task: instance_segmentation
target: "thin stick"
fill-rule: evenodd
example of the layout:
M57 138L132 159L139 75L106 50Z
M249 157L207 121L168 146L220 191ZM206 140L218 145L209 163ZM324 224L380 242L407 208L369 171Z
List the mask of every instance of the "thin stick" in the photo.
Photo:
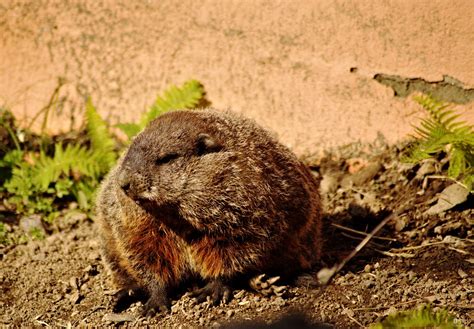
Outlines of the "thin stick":
M412 246L399 248L392 250L395 251L414 250L415 250L430 246L442 244L449 244L454 242L440 241L438 242L433 242L420 245L416 246Z
M397 211L388 216L377 225L359 244L354 250L337 265L331 269L324 269L319 272L318 275L319 280L322 281L322 284L327 285L332 279L345 265L348 262L363 248L382 227L386 225L389 221L398 216L399 212ZM323 270L327 270L324 273Z
M402 253L395 253L381 250L375 249L374 250L386 256L393 257L411 258L412 258L416 256L414 254Z
M360 231L347 227L334 223L331 224L331 225L337 228L348 231L349 232L355 233L366 236L368 235L368 233ZM374 239L377 239L389 241L397 241L396 239L384 237L377 236L373 236Z
M350 238L355 240L360 241L364 238L356 236L343 232L341 234L342 236ZM372 240L368 246L369 247L375 248L373 247L383 248L384 246L373 241Z
M348 314L345 314L348 318L354 322L362 328L364 327L363 324L358 321L353 317Z

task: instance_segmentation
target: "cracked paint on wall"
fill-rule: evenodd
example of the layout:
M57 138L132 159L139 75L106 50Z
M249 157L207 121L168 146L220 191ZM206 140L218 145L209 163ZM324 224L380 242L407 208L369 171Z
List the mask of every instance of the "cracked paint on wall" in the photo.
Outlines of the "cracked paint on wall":
M378 82L393 89L395 96L402 97L406 97L416 92L420 92L429 95L438 100L451 103L465 104L474 100L474 88L465 88L462 82L452 77L445 75L441 81L430 81L420 78L412 78L402 77L395 75L390 75L381 73L375 75L374 79Z

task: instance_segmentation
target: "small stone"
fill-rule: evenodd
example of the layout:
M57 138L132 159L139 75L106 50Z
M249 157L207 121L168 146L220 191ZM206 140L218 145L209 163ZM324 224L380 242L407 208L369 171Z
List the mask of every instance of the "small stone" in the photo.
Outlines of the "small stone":
M457 269L459 270L457 271L460 277L463 278L463 279L468 277L468 274L461 269Z
M54 295L52 299L52 302L55 303L63 299L64 297L64 295L58 293Z
M341 186L348 187L353 185L358 186L362 185L370 181L380 172L382 168L382 164L379 162L375 162L369 164L361 170L351 175L344 177L341 182Z
M69 294L69 298L68 298L72 304L74 304L78 303L81 298L81 296L79 292L80 291L74 291L70 296Z
M42 223L41 216L37 214L33 214L33 215L22 217L19 222L19 226L27 235L31 235L32 232L38 232L44 236L46 233Z
M417 178L421 179L428 175L432 174L436 172L436 169L434 161L430 160L427 160L426 162L425 160L418 170L416 174Z
M433 303L438 299L437 296L433 295L434 296L430 296L424 297L425 300L430 303Z
M78 289L79 284L78 283L78 278L76 277L71 277L69 281L70 286L74 289Z
M129 314L123 314L109 313L105 315L104 316L102 320L106 322L120 323L123 322L130 322L135 320L135 318L133 315Z
M396 217L395 221L395 225L394 227L397 232L401 232L406 226L406 219L404 218Z
M235 313L234 310L228 310L226 313L226 317L228 318L232 317Z
M178 313L178 311L180 307L177 303L171 306L171 313L173 314Z
M330 194L335 192L337 190L338 184L338 180L336 176L329 174L325 174L322 179L320 183L320 191L322 195Z
M242 298L245 293L245 291L243 290L238 291L234 296L234 300L235 298L236 300Z
M424 212L425 215L431 215L438 214L445 211L450 209L457 205L462 203L466 201L469 194L469 191L464 187L456 183L455 183L445 188L440 194L439 198L437 203Z

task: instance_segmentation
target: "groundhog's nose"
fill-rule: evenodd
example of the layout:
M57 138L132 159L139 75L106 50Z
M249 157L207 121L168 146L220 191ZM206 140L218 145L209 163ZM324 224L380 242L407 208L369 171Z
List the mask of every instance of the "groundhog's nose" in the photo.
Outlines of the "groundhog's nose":
M127 172L123 170L119 175L118 178L118 184L127 195L130 189L130 181L129 176Z

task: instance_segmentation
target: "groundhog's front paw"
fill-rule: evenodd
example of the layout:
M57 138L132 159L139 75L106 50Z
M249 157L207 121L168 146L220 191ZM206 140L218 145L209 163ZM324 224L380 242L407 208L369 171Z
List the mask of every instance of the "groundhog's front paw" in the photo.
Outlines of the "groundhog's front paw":
M142 316L151 317L160 312L164 313L168 313L170 309L170 303L166 296L161 295L157 295L155 296L151 296L148 300L143 307L141 312Z
M132 303L146 299L146 294L144 290L137 286L131 286L133 287L124 288L118 291L115 295L115 301L113 309L113 313L118 313L123 311L127 309Z
M191 297L196 298L197 302L200 303L206 301L208 296L211 298L213 305L218 305L221 300L224 304L229 302L231 298L231 293L232 291L230 287L226 285L220 280L213 280L206 285L202 288L196 290L191 293Z

